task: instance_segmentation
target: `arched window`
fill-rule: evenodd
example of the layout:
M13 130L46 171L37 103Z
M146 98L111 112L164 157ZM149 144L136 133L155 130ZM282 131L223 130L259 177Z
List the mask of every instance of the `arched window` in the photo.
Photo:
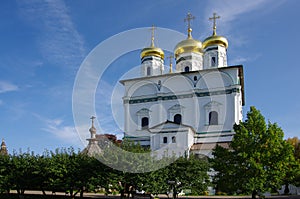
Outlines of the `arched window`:
M182 118L181 114L176 114L174 117L174 123L179 124L181 124L182 120Z
M212 67L216 66L216 57L211 57L211 65Z
M176 137L174 136L172 136L172 143L176 143Z
M194 76L194 81L197 81L197 76Z
M151 74L151 67L147 67L147 76L150 76Z
M209 114L209 125L218 125L218 113L215 111L211 111Z
M168 141L167 137L163 137L163 143L167 143Z
M141 121L141 124L142 128L148 128L149 124L149 118L147 117L143 117Z
M184 72L189 72L190 70L189 66L187 66L184 68Z

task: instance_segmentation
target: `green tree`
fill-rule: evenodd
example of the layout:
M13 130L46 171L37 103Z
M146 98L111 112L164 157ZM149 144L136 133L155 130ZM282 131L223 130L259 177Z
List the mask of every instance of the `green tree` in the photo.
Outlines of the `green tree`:
M292 138L288 138L287 141L289 143L293 146L294 150L294 155L296 159L296 160L300 161L300 141L298 137L294 137Z
M9 193L12 185L11 185L10 181L10 177L12 174L11 165L10 156L8 155L0 155L0 193Z
M32 189L36 189L39 185L38 186L39 180L38 171L37 156L35 156L33 152L31 153L27 152L25 153L21 153L19 154L15 153L11 156L10 165L10 169L11 169L9 177L9 183L13 189L17 190L18 195L20 196L24 195L26 189L27 190Z
M294 150L294 152L295 162L290 162L289 172L288 173L286 177L285 182L286 187L285 189L285 193L287 193L289 192L288 187L289 184L293 184L297 186L300 186L300 141L297 136L292 138L288 138L287 141L290 145L291 144Z
M148 148L144 148L139 144L135 144L134 142L124 139L120 147L110 144L108 144L106 148L103 149L103 154L100 155L100 160L104 160L108 167L114 168L116 169L112 169L106 168L106 170L110 171L110 176L106 177L109 179L109 184L113 186L114 189L118 190L121 194L121 198L125 197L125 193L133 193L133 190L139 189L142 185L144 180L144 172L148 165L153 159L149 155L150 150ZM113 150L111 147L113 146L120 150ZM108 183L104 186L108 189ZM129 169L132 172L128 172Z
M191 189L192 194L195 195L199 195L204 193L207 189L209 183L209 179L208 175L209 167L208 162L202 159L197 158L193 155L188 156L190 157L180 157L173 163L168 166L169 177L172 179L173 178L176 182L180 183L177 191L179 192L184 189Z
M286 175L286 173L289 167L289 162L293 160L293 150L290 144L283 140L284 134L281 128L275 123L270 122L266 124L265 120L261 113L254 107L250 107L250 111L248 112L246 121L234 126L235 135L230 145L230 149L218 147L213 151L214 159L211 160L213 169L216 171L216 175L214 176L214 180L218 187L223 191L229 190L233 192L252 193L252 198L255 198L258 193L270 190L275 190L281 186ZM227 160L222 160L225 156Z
M51 159L52 157L52 163L50 171L50 186L53 191L61 191L68 192L71 198L74 198L79 192L81 197L83 197L83 193L88 190L89 187L94 187L92 183L97 182L94 178L97 174L98 168L96 168L99 163L95 158L87 156L86 154L76 153L72 147L68 149L56 150L56 153L52 152Z
M158 194L162 193L173 192L175 198L177 193L184 189L191 189L193 195L198 195L203 194L207 189L209 182L208 172L209 168L208 162L202 159L199 159L192 155L189 157L180 157L175 161L171 164L165 167L158 170L146 173L145 178L143 189L144 190L153 194ZM176 157L165 157L159 161L163 161L170 162L170 158L174 159ZM176 184L169 184L173 181Z

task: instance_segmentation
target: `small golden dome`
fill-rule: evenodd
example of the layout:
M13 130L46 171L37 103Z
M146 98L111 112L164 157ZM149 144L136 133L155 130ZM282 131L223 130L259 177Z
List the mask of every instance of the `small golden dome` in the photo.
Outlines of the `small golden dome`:
M174 50L175 58L177 58L179 54L190 52L198 53L202 53L202 45L201 41L194 39L193 38L191 32L192 34L192 29L190 28L188 28L188 38L180 42L175 46Z
M140 54L141 59L142 59L147 56L154 56L158 57L162 59L164 59L164 53L162 49L160 48L154 47L154 44L152 47L152 45L149 47L147 47L142 50Z
M203 49L207 48L209 46L215 45L219 45L224 46L227 50L228 46L228 42L226 38L222 36L219 36L215 34L213 34L213 35L207 38L203 41Z
M174 51L176 59L177 58L179 54L185 53L187 52L202 53L202 43L198 40L196 40L191 37L187 38L187 39L180 42L176 45Z
M213 32L212 36L209 37L204 40L203 45L203 49L207 48L208 46L219 45L224 46L227 50L228 46L228 42L226 38L222 36L218 36L216 32L216 20L221 18L220 17L219 15L218 17L216 13L213 13L213 17L209 18L209 20L213 20Z
M164 59L164 53L162 49L160 48L155 47L154 42L154 33L155 27L153 24L151 30L152 30L151 39L151 43L150 47L147 47L143 49L142 50L140 54L141 59L142 59L147 56L154 56L158 57L162 59Z
M175 46L174 50L175 58L177 58L179 54L190 52L198 53L202 53L202 43L198 40L193 39L191 34L192 32L191 24L190 23L195 17L190 14L192 13L188 13L186 18L183 20L188 22L188 30L187 28L188 33L188 37L187 39L180 42Z

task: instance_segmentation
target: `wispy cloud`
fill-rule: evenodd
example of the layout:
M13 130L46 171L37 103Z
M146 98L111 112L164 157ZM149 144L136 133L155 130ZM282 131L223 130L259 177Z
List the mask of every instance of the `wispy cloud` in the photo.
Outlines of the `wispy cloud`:
M84 41L82 37L76 29L71 17L68 9L64 2L60 0L49 1L31 0L26 1L19 1L20 12L22 17L33 26L37 28L41 33L38 38L38 42L40 50L43 56L49 61L56 64L72 67L79 65L86 54L86 51Z
M44 131L50 133L56 137L58 139L64 143L68 144L72 144L74 146L82 146L82 143L80 137L77 132L74 126L70 125L66 125L64 120L60 118L56 118L52 119L46 118L38 114L34 114L36 113L32 114L37 118L44 123L44 127L41 129Z
M234 65L242 64L248 61L248 59L244 57L237 57L231 60L231 64Z
M59 119L50 119L46 120L46 127L42 129L44 130L51 133L60 139L68 142L69 141L73 140L78 136L74 127L72 126L67 126L63 125L63 120Z
M124 118L122 102L123 92L123 87L118 83L115 84L117 85L112 85L109 83L103 80L101 80L96 95L96 103L97 101L96 107L99 125L100 125L102 133L106 133L115 134L119 132L123 127L123 116Z
M4 81L0 81L0 93L4 93L18 90L19 88L18 86L9 82Z
M257 60L260 56L261 58L261 54L256 54L256 55L249 57L236 56L231 59L230 62L231 65L237 65L242 64L248 62L249 62Z
M204 13L205 23L205 30L209 30L204 34L209 36L212 32L212 22L209 21L207 16L212 16L213 13L217 13L221 17L219 22L217 22L217 31L220 35L224 35L228 38L230 47L233 47L231 53L232 61L230 58L229 63L231 65L240 64L247 61L257 59L260 55L258 51L256 55L252 54L248 56L242 57L239 50L235 50L240 47L245 47L249 43L251 43L251 35L241 34L241 22L240 18L244 17L253 18L261 17L261 18L275 10L281 5L288 0L280 0L276 1L270 0L254 0L256 1L236 0L227 1L219 0L215 0L208 3Z
M262 0L248 1L242 0L244 1L238 0L225 1L221 0L215 0L213 1L209 1L209 2L206 9L204 13L206 18L208 17L206 16L210 16L215 12L221 16L221 21L218 25L224 34L226 34L230 33L233 26L233 21L237 21L239 17L243 15L255 12L253 16L262 15L266 13L267 12L271 12L287 0L279 0L275 2L276 1L270 0ZM211 22L210 22L206 19L206 26L212 27ZM261 12L256 12L258 10Z

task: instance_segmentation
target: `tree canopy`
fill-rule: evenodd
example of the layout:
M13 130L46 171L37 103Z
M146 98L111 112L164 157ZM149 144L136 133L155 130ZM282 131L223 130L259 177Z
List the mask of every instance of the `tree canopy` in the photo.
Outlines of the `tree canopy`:
M111 193L114 191L121 193L123 198L124 193L135 190L142 190L154 194L165 193L170 189L169 180L175 180L181 184L177 188L178 191L184 188L190 188L194 194L200 194L207 190L208 180L208 171L209 167L207 161L196 159L193 155L189 158L185 157L181 157L175 161L174 157L166 157L158 162L164 164L169 162L171 158L173 163L161 169L148 172L141 172L133 173L117 170L104 164L100 161L93 157L89 157L87 154L76 151L72 148L64 148L53 151L46 151L41 155L36 155L32 152L26 152L14 153L10 155L0 155L0 193L7 193L11 190L16 190L20 197L25 194L26 190L39 190L45 195L46 191L59 192L66 192L72 199L79 193L81 197L85 191L93 191L98 190L100 186L107 193ZM119 163L127 161L128 166L131 162L127 160L139 161L141 166L147 166L148 159L137 159L138 156L126 157L119 156L112 151L107 151L108 155L114 156L115 160ZM123 149L134 154L137 153L147 153L150 149L145 149L138 145L125 141L121 147Z
M263 192L269 190L275 190L283 184L291 163L295 162L293 154L293 148L284 139L284 134L281 128L276 123L266 122L262 114L255 107L251 107L249 112L247 114L247 119L239 124L235 124L234 127L235 135L230 145L229 149L222 148L221 146L217 146L213 153L214 157L211 161L215 174L213 178L218 190L231 193L251 193L254 198L259 192Z
M290 164L290 169L288 174L287 175L285 180L286 188L288 188L287 185L289 184L293 184L297 186L300 186L300 141L298 137L294 137L292 138L288 138L287 141L289 143L293 146L294 152L294 156L296 160L296 162L292 164ZM288 190L289 189L286 189L286 193Z

